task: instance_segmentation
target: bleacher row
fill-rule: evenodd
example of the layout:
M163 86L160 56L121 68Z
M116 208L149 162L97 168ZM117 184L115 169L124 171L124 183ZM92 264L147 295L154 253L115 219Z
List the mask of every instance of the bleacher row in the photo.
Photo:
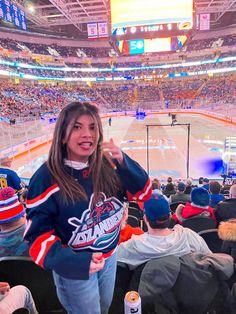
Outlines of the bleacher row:
M56 57L90 57L97 58L110 57L111 47L95 47L97 48L89 47L69 47L63 46L56 44L48 45L36 43L19 41L12 40L10 37L6 39L2 38L0 40L0 46L1 48L19 52L23 51L37 54L48 55L53 55ZM186 49L187 51L207 49L208 48L219 48L225 46L232 46L236 44L236 37L234 33L230 35L225 35L224 37L210 38L199 40L190 40L187 44Z
M186 109L190 108L203 109L208 108L215 111L225 110L225 104L231 105L233 110L236 100L236 81L234 76L230 75L224 77L202 78L198 77L196 78L180 80L175 79L151 83L145 82L141 83L111 84L113 85L97 84L92 84L92 86L64 85L53 86L41 84L30 84L24 83L16 84L10 81L1 81L0 91L1 99L1 116L10 119L15 119L23 116L27 120L39 118L46 113L56 114L68 103L75 100L96 102L99 106L101 111L124 110L135 110L139 107L146 109L151 109L155 110L164 109Z

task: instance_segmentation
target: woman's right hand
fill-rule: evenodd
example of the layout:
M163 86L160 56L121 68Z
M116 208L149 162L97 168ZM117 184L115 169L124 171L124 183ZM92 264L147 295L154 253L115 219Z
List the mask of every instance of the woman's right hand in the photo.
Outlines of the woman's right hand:
M105 260L102 256L102 253L93 253L92 258L90 265L89 274L91 274L95 273L99 271L103 268L105 264Z

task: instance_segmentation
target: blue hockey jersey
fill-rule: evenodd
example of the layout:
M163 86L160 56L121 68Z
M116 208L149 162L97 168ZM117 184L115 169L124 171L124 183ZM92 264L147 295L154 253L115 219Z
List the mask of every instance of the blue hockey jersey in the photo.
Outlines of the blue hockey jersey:
M68 169L83 187L89 200L81 200L72 205L72 203L67 205L62 202L60 190L58 185L52 183L52 179L46 163L41 166L31 179L28 192L27 211L28 227L24 238L30 243L30 254L35 263L46 269L52 269L60 275L67 278L78 279L88 279L91 259L94 252L103 252L104 257L110 256L115 249L118 243L120 230L120 224L123 213L123 203L125 196L129 200L139 200L144 201L151 197L151 183L149 177L139 164L124 154L124 162L125 166L120 166L117 162L115 171L120 178L122 189L118 194L108 198L101 190L99 201L94 205L92 182L88 174L88 168L80 170L73 169Z
M16 192L20 192L22 190L21 181L19 177L16 172L8 168L2 167L0 167L0 189L7 187L12 187Z

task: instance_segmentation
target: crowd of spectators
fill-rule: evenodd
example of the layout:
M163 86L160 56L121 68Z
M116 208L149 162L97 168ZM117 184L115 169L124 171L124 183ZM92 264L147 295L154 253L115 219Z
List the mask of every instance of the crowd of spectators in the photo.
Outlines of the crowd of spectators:
M129 81L125 83L115 84L116 83L106 84L100 83L79 85L75 84L43 83L21 82L18 84L9 80L2 80L0 88L1 102L1 116L9 119L13 119L17 117L26 117L29 119L39 118L43 113L57 113L64 105L73 100L90 101L98 103L102 111L110 110L136 110L138 107L152 110L181 108L184 109L193 108L214 110L219 113L226 113L225 103L233 107L236 101L236 81L233 75L227 76L204 77L193 78L152 80L148 81Z
M110 47L94 48L87 47L83 48L79 47L61 46L56 44L47 45L45 44L33 43L18 41L13 40L9 38L5 39L1 38L0 41L0 47L6 49L13 51L26 51L34 54L51 55L58 57L81 57L79 56L88 57L92 57L96 58L101 57L109 57L109 53L111 49Z
M76 57L80 58L82 57L86 58L86 57L94 59L99 58L116 58L118 54L114 50L112 47L78 47L64 46L56 44L49 44L51 45L28 42L17 41L7 38L8 39L0 38L0 48L8 49L13 52L22 52L22 51L34 54L39 54L48 56L61 57ZM231 34L220 37L215 38L199 39L189 39L183 49L183 51L191 51L196 50L196 51L208 48L212 48L214 49L219 48L223 46L233 46L236 42L236 38L235 34ZM127 63L121 63L118 61L119 66L127 66ZM140 65L141 61L140 62L132 63L133 66ZM154 56L157 53L153 53Z
M236 44L236 35L234 34L230 34L232 35L228 35L221 37L217 37L213 38L192 40L187 44L187 51L198 50L200 50L210 48L219 48L223 46L232 46Z

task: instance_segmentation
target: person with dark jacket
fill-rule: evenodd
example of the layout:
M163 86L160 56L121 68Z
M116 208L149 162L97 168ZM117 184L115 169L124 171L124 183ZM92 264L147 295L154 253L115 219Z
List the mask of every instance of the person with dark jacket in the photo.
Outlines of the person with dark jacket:
M180 202L184 202L185 203L190 202L190 195L186 194L185 195L185 190L186 186L183 182L179 182L177 187L177 191L176 194L170 195L170 203Z
M134 201L145 201L151 197L151 182L146 172L133 160L120 150L111 139L107 142L103 142L103 133L101 120L97 106L84 102L73 102L62 109L57 120L47 162L38 169L30 180L27 196L27 219L29 223L25 237L30 246L30 255L35 263L45 269L51 269L57 290L57 296L68 314L96 314L107 313L112 301L115 282L116 266L116 249L120 236L120 226L123 215L123 200Z
M176 193L175 187L172 181L172 178L170 177L168 177L166 186L165 187L163 191L163 194L168 197L171 197L169 196Z
M222 221L228 220L232 218L236 218L236 184L235 184L230 187L229 196L230 198L218 203L216 207L215 214L218 223L220 223Z

